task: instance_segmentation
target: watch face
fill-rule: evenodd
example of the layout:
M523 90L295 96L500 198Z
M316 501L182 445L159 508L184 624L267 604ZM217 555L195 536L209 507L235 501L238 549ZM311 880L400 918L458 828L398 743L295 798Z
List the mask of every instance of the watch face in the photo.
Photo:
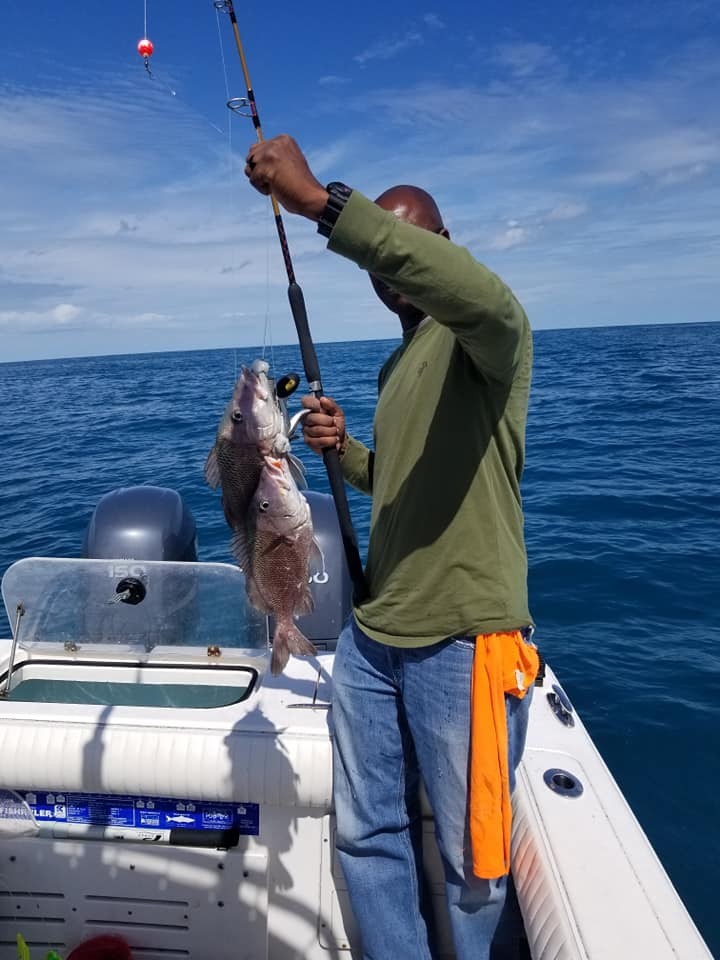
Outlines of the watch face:
M352 192L352 189L342 182L333 181L327 184L326 189L329 193L338 195L347 199Z

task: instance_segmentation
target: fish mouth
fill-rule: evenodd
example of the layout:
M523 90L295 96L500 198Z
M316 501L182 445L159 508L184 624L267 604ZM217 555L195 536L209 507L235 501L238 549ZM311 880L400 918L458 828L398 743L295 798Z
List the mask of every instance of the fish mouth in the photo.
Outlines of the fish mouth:
M269 381L266 371L256 371L253 364L253 368L243 367L242 378L243 382L248 385L256 397L262 401L266 401L270 395L269 391L262 378L265 377L265 381Z

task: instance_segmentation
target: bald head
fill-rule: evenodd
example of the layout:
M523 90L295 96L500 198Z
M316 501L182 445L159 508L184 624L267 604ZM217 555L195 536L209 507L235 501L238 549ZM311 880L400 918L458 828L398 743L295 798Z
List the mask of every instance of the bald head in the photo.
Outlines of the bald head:
M417 227L448 238L449 234L444 225L436 203L431 195L419 187L407 185L397 185L383 192L375 201L378 206L394 214L396 218ZM370 278L374 289L377 295L387 308L398 315L404 330L411 329L422 320L425 313L392 288L392 278L381 278L371 273Z
M408 185L396 185L383 192L374 202L384 209L391 212L399 219L429 231L439 233L444 230L444 224L435 200L429 193L419 187Z

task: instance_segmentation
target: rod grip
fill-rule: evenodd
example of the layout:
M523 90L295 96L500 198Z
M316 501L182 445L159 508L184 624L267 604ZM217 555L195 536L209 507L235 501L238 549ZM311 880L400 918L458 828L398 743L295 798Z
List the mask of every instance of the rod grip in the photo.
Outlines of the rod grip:
M351 580L353 584L355 602L360 603L368 597L368 590L348 503L344 478L338 452L335 448L328 448L323 451L323 458L331 490L337 511L341 534Z
M288 285L288 295L292 313L298 335L304 370L308 383L321 385L317 389L313 389L313 393L317 396L323 396L319 364L310 331L304 297L301 287L297 282L293 281Z
M344 548L351 580L353 584L355 602L361 602L369 595L348 503L344 479L337 449L329 448L323 451L323 459L336 509ZM302 289L296 281L291 281L288 287L288 296L298 336L305 375L315 397L321 397L323 393L319 364L310 331Z

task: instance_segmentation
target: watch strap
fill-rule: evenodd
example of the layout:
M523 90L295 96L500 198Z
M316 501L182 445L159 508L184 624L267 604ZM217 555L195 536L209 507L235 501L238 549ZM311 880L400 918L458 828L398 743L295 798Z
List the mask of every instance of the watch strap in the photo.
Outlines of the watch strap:
M328 199L324 210L318 222L317 231L324 237L329 238L340 214L344 208L353 190L343 183L335 181L327 184L326 189L328 193Z

